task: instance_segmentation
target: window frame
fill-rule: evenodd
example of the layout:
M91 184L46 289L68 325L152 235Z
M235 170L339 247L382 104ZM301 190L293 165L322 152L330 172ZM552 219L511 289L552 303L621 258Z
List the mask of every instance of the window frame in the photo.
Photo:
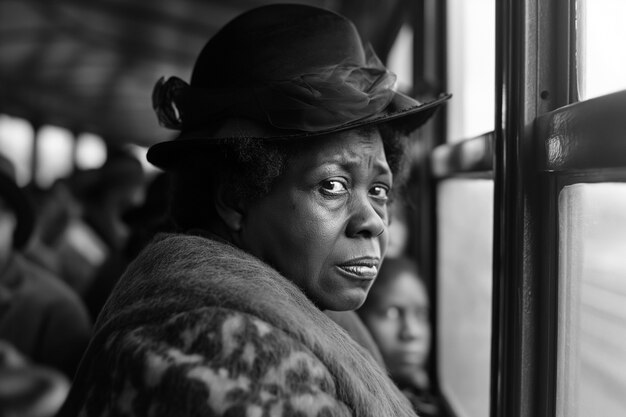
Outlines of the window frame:
M496 4L496 105L494 117L494 132L453 144L431 143L429 157L425 164L430 175L421 191L428 198L422 204L420 230L424 235L422 247L429 247L420 257L436 285L436 255L437 237L432 228L437 222L437 208L433 196L439 179L457 177L494 178L493 298L492 349L490 412L491 417L553 416L555 411L556 377L557 297L558 225L556 200L549 196L558 198L556 176L538 168L537 155L543 147L538 145L535 124L537 118L578 100L575 54L575 0L559 0L548 2L537 0L498 0ZM433 131L445 139L444 127ZM445 127L445 112L439 122Z
M577 101L575 63L575 0L556 0L552 2L537 0L505 0L496 2L496 129L495 133L494 284L494 311L492 359L492 394L491 416L524 417L554 415L556 387L556 282L553 271L558 258L549 258L556 241L555 207L553 201L547 197L553 191L550 184L543 181L537 168L534 122L538 116Z
M493 290L490 417L556 416L558 325L559 224L558 199L562 188L573 183L626 182L626 131L626 121L614 114L609 117L604 110L626 106L626 91L579 102L576 54L577 43L576 30L577 15L576 0L497 0L496 5L496 104L493 133L446 145L446 112L443 108L434 121L425 126L423 137L425 156L418 160L420 178L418 186L419 220L415 229L419 232L418 259L433 287L431 294L433 309L437 311L437 214L436 191L438 182L447 178L493 178L494 187ZM439 1L437 20L440 33L437 45L443 53L437 63L442 79L446 80L446 1ZM560 119L576 118L587 132L596 132L610 118L614 130L599 140L596 134L578 138ZM437 364L437 314L433 318L433 364ZM430 372L438 389L437 368ZM583 117L591 108L599 109L590 117ZM416 79L424 73L416 64ZM445 92L445 81L438 85Z
M545 184L544 189L545 211L543 224L548 226L544 232L547 237L543 242L544 259L542 259L543 274L538 278L545 281L543 298L549 313L550 330L548 334L549 357L546 361L551 397L546 400L546 415L555 417L557 411L556 394L558 389L557 370L557 356L559 332L558 326L559 244L559 229L560 217L558 209L560 193L566 186L585 183L626 182L626 131L626 121L615 109L626 108L626 90L573 104L548 113L538 118L535 127L535 145L537 150L538 174ZM563 123L563 120L577 123Z
M494 310L494 326L492 382L492 416L554 416L556 412L558 315L558 291L559 235L558 197L564 186L574 183L626 180L626 163L624 143L618 139L626 133L626 124L613 112L608 111L626 103L626 92L578 102L576 64L576 1L507 0L497 3L497 95L494 174L496 182L494 240L494 294L498 294ZM608 125L616 130L604 129L605 137L599 142L593 133L607 124L608 118L612 118Z

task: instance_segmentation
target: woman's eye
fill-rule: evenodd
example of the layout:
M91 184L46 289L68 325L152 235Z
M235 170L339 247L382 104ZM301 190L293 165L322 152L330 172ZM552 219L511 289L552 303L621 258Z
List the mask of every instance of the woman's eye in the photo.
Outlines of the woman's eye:
M384 200L388 200L389 189L387 187L383 186L375 186L370 189L370 195L375 198L377 199Z
M344 193L347 191L347 187L345 183L339 180L326 180L321 183L321 188L323 192L332 195L339 195Z

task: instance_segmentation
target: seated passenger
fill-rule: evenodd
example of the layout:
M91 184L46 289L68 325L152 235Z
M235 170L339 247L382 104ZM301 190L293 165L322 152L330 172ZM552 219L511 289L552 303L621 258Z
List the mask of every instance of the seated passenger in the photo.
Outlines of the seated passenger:
M89 339L91 331L91 321L86 309L76 293L57 277L47 270L26 259L21 253L28 240L34 225L33 211L29 201L14 181L14 166L8 159L0 155L0 337L14 346L27 357L36 363L53 367L72 377Z
M68 378L58 371L32 363L26 358L13 346L0 338L0 415L4 416L35 417L53 417L63 404L69 390L70 382Z
M382 354L385 364L392 379L409 399L419 415L423 417L442 416L441 408L431 393L428 375L425 367L430 350L431 332L429 321L429 303L427 291L414 262L407 258L386 258L382 265L378 276L364 304L357 312L375 340Z
M157 83L152 102L163 124L181 131L176 139L151 146L147 160L173 174L172 214L179 233L158 235L131 263L114 288L97 321L96 330L59 417L120 416L302 416L415 417L410 404L371 356L322 312L355 310L365 299L386 251L388 218L387 202L393 186L397 185L408 133L421 124L444 99L423 104L392 90L395 77L364 47L351 21L325 9L301 5L274 4L253 9L233 19L208 41L198 58L189 83L174 77Z
M126 210L140 206L143 202L145 194L145 177L141 163L133 154L126 150L111 150L104 165L92 172L92 180L76 191L83 206L82 218L74 226L81 225L81 234L89 237L88 241L98 244L100 256L93 257L88 253L84 253L86 259L93 261L88 263L91 267L82 278L82 282L76 288L83 299L90 305L93 288L106 288L116 281L128 264L124 251L131 231L122 216ZM79 250L83 247L82 240L73 239L76 244L72 246ZM98 313L99 307L91 309L94 314Z
M127 266L158 232L163 232L171 230L173 226L168 215L170 173L162 172L151 180L147 188L145 198L142 205L134 207L124 212L121 217L129 229L129 235L125 247L96 271L93 281L85 293L83 298L92 317L96 318L99 314L114 287Z

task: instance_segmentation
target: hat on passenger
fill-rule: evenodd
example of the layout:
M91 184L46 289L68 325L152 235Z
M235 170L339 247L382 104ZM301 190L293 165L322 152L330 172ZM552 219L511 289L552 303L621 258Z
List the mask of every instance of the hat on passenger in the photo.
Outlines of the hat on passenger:
M311 6L291 4L272 4L251 10L233 19L208 41L196 61L189 84L177 77L158 80L153 93L153 105L161 125L182 131L176 139L156 144L149 149L148 160L155 165L166 169L177 165L187 154L212 147L218 141L215 132L222 122L229 119L249 120L263 127L263 135L256 130L249 136L243 128L239 137L251 136L267 140L290 140L317 136L374 124L387 123L397 130L407 133L421 126L450 95L442 95L432 101L420 102L395 90L396 76L385 67L369 46L364 46L353 23L339 14Z
M16 184L15 169L13 163L5 156L0 153L0 198L6 201L15 213L17 219L17 223L13 238L13 247L19 249L24 247L28 240L33 230L35 218L33 208L24 191Z

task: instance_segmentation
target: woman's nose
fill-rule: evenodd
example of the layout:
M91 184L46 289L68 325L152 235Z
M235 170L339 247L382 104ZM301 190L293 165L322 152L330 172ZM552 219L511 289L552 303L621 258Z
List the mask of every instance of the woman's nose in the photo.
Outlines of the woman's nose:
M369 200L371 199L367 196L358 196L354 198L351 207L351 214L347 232L349 236L355 236L376 237L381 235L386 229L388 225L387 212L387 207L382 205L378 207Z

